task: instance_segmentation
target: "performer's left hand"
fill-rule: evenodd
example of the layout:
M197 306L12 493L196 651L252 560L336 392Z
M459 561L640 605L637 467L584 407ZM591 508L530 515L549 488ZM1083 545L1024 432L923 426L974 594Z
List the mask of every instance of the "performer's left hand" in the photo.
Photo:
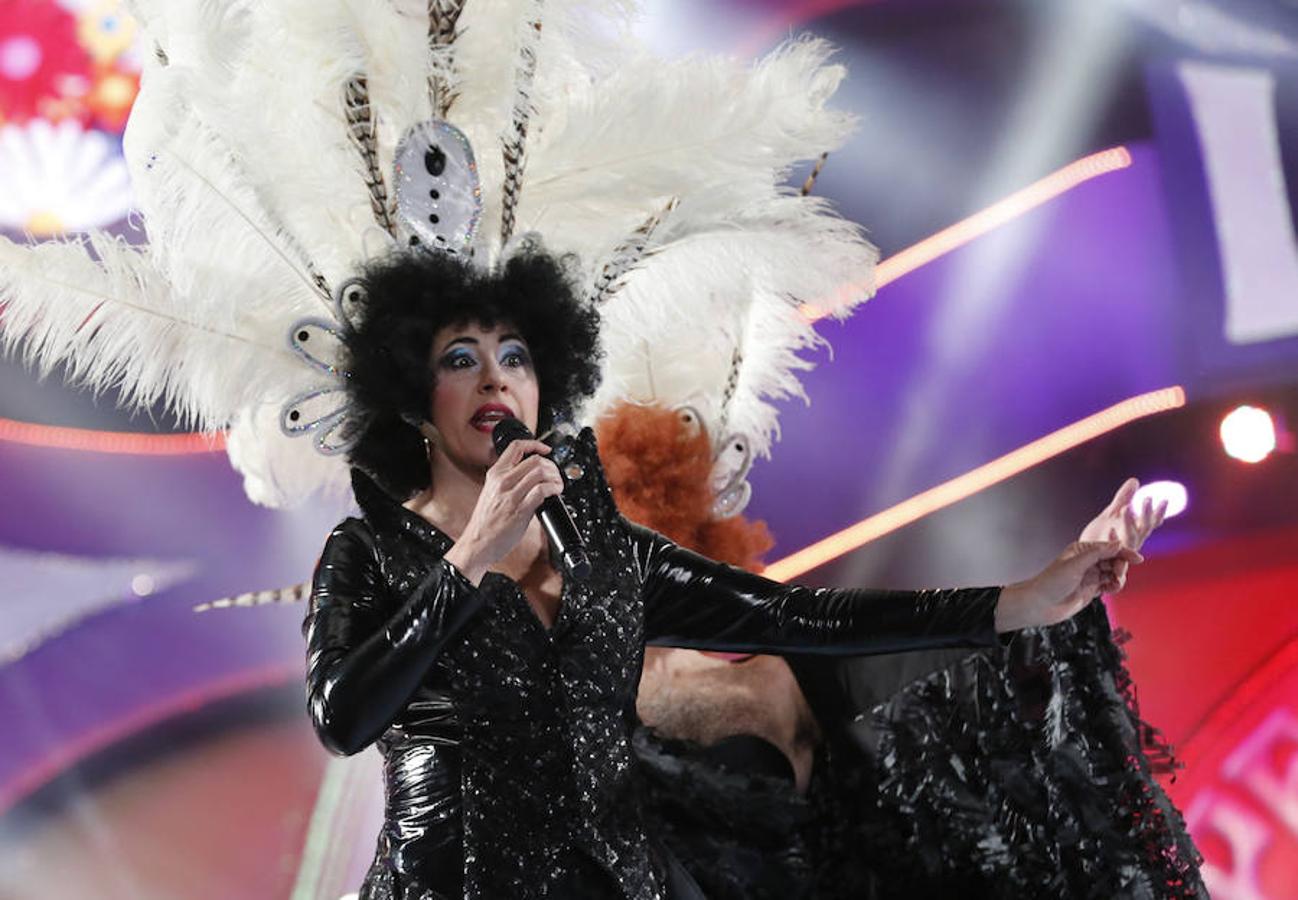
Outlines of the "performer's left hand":
M1098 593L1116 594L1124 586L1129 565L1144 561L1138 549L1164 519L1167 503L1154 504L1146 500L1138 516L1130 507L1140 483L1132 477L1121 486L1110 503L1083 529L1078 541L1068 546L1061 555L1036 577L1004 587L996 612L997 632L1058 623L1077 613Z
M1096 542L1117 539L1126 548L1139 551L1148 537L1164 520L1167 509L1167 501L1155 504L1151 498L1146 498L1138 514L1132 509L1132 500L1140 486L1140 482L1134 478L1129 478L1120 486L1112 501L1081 531L1079 542ZM1128 565L1124 559L1114 563L1113 572L1116 579L1116 587L1104 592L1113 594L1124 588Z

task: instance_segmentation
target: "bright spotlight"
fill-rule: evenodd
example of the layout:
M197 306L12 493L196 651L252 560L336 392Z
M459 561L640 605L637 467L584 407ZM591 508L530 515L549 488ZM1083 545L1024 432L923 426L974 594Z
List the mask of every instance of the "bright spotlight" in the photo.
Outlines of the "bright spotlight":
M131 585L133 593L138 597L146 597L153 593L155 589L155 583L153 578L148 574L141 573L132 578Z
M1231 412L1221 422L1220 433L1225 451L1231 457L1250 463L1256 463L1264 459L1277 448L1277 440L1275 426L1271 416L1266 410L1242 404Z
M1178 515L1186 509L1188 501L1188 494L1184 485L1174 481L1155 481L1142 486L1132 498L1131 507L1134 513L1139 514L1146 500L1152 500L1155 510L1160 503L1167 502L1165 517L1170 518Z

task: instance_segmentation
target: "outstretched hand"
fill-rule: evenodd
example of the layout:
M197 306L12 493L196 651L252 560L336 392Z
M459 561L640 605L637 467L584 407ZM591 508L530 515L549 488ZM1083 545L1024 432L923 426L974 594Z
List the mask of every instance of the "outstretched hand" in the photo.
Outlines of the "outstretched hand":
M1098 593L1115 594L1124 587L1129 566L1144 561L1138 549L1165 517L1167 504L1146 500L1138 515L1131 508L1131 501L1140 485L1136 478L1129 478L1119 489L1110 503L1083 530L1078 541L1071 544L1037 576L1004 588L996 612L996 629L1001 632L1062 622L1078 612Z
M1143 562L1143 557L1136 551L1123 546L1118 539L1104 542L1073 542L1039 574L1025 581L1006 586L1002 591L995 613L996 631L1001 632L1059 623L1076 614L1099 593L1113 593L1121 587L1116 567Z
M1079 542L1099 542L1118 539L1127 549L1139 551L1148 537L1164 520L1167 509L1167 501L1155 504L1151 498L1145 498L1138 515L1132 508L1132 500L1140 486L1140 482L1134 478L1129 478L1120 486L1112 501L1081 531ZM1113 567L1118 583L1113 589L1106 588L1104 593L1117 593L1124 586L1128 567L1126 562L1120 562Z

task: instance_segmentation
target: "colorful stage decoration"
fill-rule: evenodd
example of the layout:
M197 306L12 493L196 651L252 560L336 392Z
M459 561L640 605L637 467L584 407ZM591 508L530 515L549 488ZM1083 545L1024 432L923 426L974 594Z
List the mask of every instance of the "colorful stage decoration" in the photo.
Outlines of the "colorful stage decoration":
M89 130L73 119L54 124L38 118L23 125L0 125L0 228L41 238L109 226L124 219L132 209L133 196L129 176L118 142L100 130Z
M132 199L119 141L139 87L140 69L135 26L119 0L0 0L0 229L41 238L111 225L127 217Z

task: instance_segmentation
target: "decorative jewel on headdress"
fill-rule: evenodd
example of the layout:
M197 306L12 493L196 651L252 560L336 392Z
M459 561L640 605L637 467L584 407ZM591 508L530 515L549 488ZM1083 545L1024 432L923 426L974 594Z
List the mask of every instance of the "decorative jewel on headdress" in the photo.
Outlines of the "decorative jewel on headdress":
M443 120L428 120L412 127L403 136L396 149L395 168L399 236L408 244L453 254L472 254L472 244L482 212L481 186L472 149L465 135L457 128Z
M682 404L674 407L689 433L705 432L713 449L713 465L710 477L710 483L715 497L712 507L712 518L717 519L728 518L739 515L746 507L751 498L752 488L747 479L753 461L750 442L746 436L737 432L726 435L722 439L715 435L698 409L690 404Z
M300 359L313 368L329 376L328 380L292 397L282 409L280 421L282 432L291 437L313 434L313 443L320 453L331 456L347 452L355 444L363 430L355 419L355 412L346 392L347 373L342 367L345 333L355 327L364 298L364 292L358 279L349 279L335 291L333 301L334 321L311 317L301 319L294 323L288 335L288 345Z
M751 498L752 488L747 478L752 462L750 443L745 435L733 432L715 447L712 475L712 486L716 495L712 509L713 517L719 519L739 515L746 507Z

